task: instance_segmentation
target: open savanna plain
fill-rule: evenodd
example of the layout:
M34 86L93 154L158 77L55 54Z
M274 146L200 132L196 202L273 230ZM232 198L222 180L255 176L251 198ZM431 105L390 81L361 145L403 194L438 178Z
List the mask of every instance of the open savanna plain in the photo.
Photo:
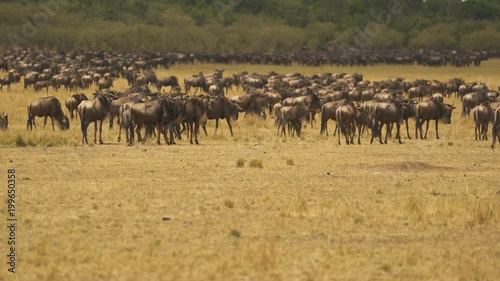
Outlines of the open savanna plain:
M184 139L174 146L156 145L153 140L130 147L116 142L118 129L108 130L107 121L103 133L104 145L82 145L78 122L73 120L69 131L54 131L37 118L37 130L26 131L26 104L47 94L24 89L18 84L0 93L0 110L9 113L9 130L0 132L0 168L6 179L7 169L15 169L17 178L17 265L15 274L7 272L8 229L1 226L0 252L0 280L347 280L500 280L500 151L490 149L491 142L475 142L472 118L462 118L460 109L454 110L451 125L440 125L440 140L435 139L434 125L430 128L428 140L414 140L414 122L410 122L411 141L403 132L403 145L392 139L387 145L369 144L369 135L362 136L362 145L337 145L336 137L319 135L319 124L304 129L301 138L277 137L273 118L240 117L234 126L235 136L231 137L224 121L215 135L213 121L209 121L208 136L200 135L200 145L191 145ZM413 66L327 67L232 65L189 65L157 70L158 76L175 75L181 79L197 72L223 68L226 75L243 70L262 73L273 70L279 73L301 72L307 75L323 72L363 73L365 79L376 80L400 77L444 80L459 76L469 81L483 81L495 89L500 83L500 60L491 60L476 68L430 68ZM1 201L4 224L7 217L7 194L5 180ZM63 102L72 92L48 90ZM126 88L126 80L115 81L116 89ZM460 107L460 102L452 98L446 101ZM93 124L88 132L93 138ZM90 96L93 90L83 91Z

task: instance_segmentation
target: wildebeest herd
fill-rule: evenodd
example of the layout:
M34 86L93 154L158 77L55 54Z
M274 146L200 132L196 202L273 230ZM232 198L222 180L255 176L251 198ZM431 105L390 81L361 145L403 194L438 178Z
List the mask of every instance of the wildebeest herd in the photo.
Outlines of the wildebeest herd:
M102 124L106 118L110 118L110 129L116 121L119 126L118 141L121 141L121 129L125 131L128 145L134 144L136 134L138 142L155 133L159 144L162 134L169 145L186 130L191 143L199 143L198 134L200 125L206 133L206 122L215 118L217 130L219 119L225 119L233 136L232 121L238 118L238 113L253 114L265 118L268 114L275 119L279 134L284 135L288 132L300 136L304 120L313 127L316 120L316 113L320 114L320 133L328 133L327 122L334 119L339 132L339 140L342 134L347 144L352 144L357 130L358 144L364 127L371 130L371 143L377 137L380 143L386 143L395 124L395 136L401 144L400 124L405 120L407 137L410 138L408 120L415 119L415 137L426 138L430 120L434 120L436 135L439 139L438 120L451 123L451 113L455 106L444 103L444 97L454 97L462 102L462 116L473 115L475 125L476 139L486 140L489 123L493 123L493 141L497 137L499 121L498 92L490 89L483 83L467 83L463 79L455 78L446 81L393 79L381 81L366 81L361 74L323 73L309 77L296 73L284 75L273 72L263 74L242 72L224 76L224 70L216 70L211 73L201 73L179 80L176 76L158 77L153 69L160 66L167 67L176 63L193 63L195 58L202 62L224 62L223 57L232 57L227 62L242 62L237 54L200 54L125 52L55 52L18 49L3 51L0 57L0 68L8 73L2 80L2 86L22 82L25 89L32 88L35 92L44 90L48 93L50 87L75 92L81 89L97 88L96 94L89 98L81 93L74 94L64 102L71 118L79 117L83 143L87 143L87 127L94 122L94 142L97 142L97 130L102 144ZM462 52L421 50L413 52L392 51L393 58L403 57L398 63L415 63L431 65L455 64L459 57L461 61L477 62L497 55L495 51ZM54 129L54 118L63 130L69 128L69 118L62 112L61 102L53 96L31 102L28 106L27 128L32 129L37 116L51 119ZM114 91L113 81L119 78L127 79L129 88ZM320 63L343 64L331 59L334 55L345 56L345 51L326 54ZM300 51L300 55L287 55L291 62L309 64L297 58L308 58L308 51ZM227 94L233 87L244 89L245 95L228 98ZM8 122L8 114L1 113L0 126L6 129ZM358 64L363 60L352 54L347 64ZM373 53L371 59L384 57ZM385 124L386 131L382 141L382 129ZM163 87L167 87L168 93L161 92ZM314 53L316 56L327 51ZM378 62L391 62L385 59ZM425 123L425 134L422 127ZM146 131L141 133L143 126Z

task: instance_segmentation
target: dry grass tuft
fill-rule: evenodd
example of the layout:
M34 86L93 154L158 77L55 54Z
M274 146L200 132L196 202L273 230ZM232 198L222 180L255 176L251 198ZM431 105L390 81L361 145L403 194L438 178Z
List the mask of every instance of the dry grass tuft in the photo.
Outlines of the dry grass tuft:
M249 163L249 167L254 168L263 168L262 160L258 159L251 159Z
M245 161L241 158L237 160L236 165L239 169L240 168L244 167Z

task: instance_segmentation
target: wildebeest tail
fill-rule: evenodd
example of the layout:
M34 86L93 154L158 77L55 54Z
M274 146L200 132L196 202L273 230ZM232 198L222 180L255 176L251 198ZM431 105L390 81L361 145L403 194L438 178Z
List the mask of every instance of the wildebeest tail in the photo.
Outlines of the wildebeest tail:
M340 131L343 135L346 135L346 126L343 121L342 115L340 111L337 111L336 114L337 123Z
M28 129L32 123L31 109L31 105L30 103L27 107L28 114L27 127L27 131Z

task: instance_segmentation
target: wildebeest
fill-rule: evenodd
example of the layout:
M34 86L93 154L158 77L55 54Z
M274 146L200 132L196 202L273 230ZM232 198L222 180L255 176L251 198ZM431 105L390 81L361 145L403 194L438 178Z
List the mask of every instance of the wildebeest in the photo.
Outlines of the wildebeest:
M5 76L4 78L0 77L0 90L3 90L3 86L7 85L7 89L10 89L12 81L11 80L9 76Z
M356 108L355 124L358 129L358 144L361 144L360 140L363 127L364 126L368 128L372 128L373 124L373 120L370 117L367 111L363 108ZM354 135L355 131L353 129L352 133L354 137Z
M32 102L27 106L28 116L27 125L27 129L33 130L32 129L34 125L36 129L35 117L44 117L44 129L47 122L47 118L50 116L53 130L54 130L54 117L57 120L61 130L65 130L69 129L69 120L67 116L63 114L60 101L56 97L50 96L36 100Z
M339 106L336 111L336 118L337 126L340 132L338 135L338 143L340 146L341 142L340 138L342 133L344 135L346 140L346 144L348 145L353 143L352 139L350 139L352 132L355 128L356 124L355 125L356 108L350 103L348 104Z
M173 92L174 88L177 89L179 89L179 84L178 79L177 77L172 75L164 78L158 79L157 83L156 81L156 86L158 91L161 91L162 87L170 86L170 92Z
M47 93L48 93L48 89L50 85L49 81L37 81L36 83L35 81L34 87L34 91L37 92L43 89L44 88L45 88Z
M426 139L430 120L435 120L436 138L439 139L438 128L438 122L440 118L445 124L450 124L451 120L452 110L456 108L452 105L445 104L436 100L432 98L424 102L420 103L416 106L415 113L416 126L415 130L416 134L416 138L418 139L418 132L420 132L420 139ZM422 133L422 126L424 121L427 121L426 126L426 131L424 136Z
M193 87L195 88L195 92L194 93L195 95L199 88L200 89L205 90L206 85L204 75L203 77L203 73L200 73L200 75L196 76L189 77L184 79L184 85L186 94L187 93L191 93L190 89Z
M74 94L65 101L65 105L68 110L71 119L74 119L74 112L77 108L80 103L84 100L88 100L87 96L83 93L78 93Z
M293 129L297 132L297 136L300 137L301 132L302 122L307 117L308 113L307 109L303 103L299 103L289 106L283 106L280 111L279 118L279 124L277 133L279 136L280 128L282 135L286 136L285 129L289 123L292 125Z
M376 104L371 114L373 120L372 135L370 143L373 143L374 136L379 136L379 142L382 144L387 144L387 138L390 133L391 125L395 123L396 125L396 137L399 143L402 144L400 133L400 123L403 117L403 107L401 103L397 100L393 100L392 102L380 102ZM382 142L382 127L386 124L386 133L384 142Z
M327 123L330 119L336 121L336 111L339 106L346 105L348 100L344 99L343 100L337 101L328 102L323 105L321 109L321 128L320 133L322 134L326 132L327 137L328 136Z
M98 82L98 90L111 89L109 88L113 87L113 79L111 78L107 78L109 79L105 79Z
M216 119L216 125L215 132L217 132L218 127L219 123L219 119L225 119L228 125L230 130L231 136L234 136L231 122L234 120L238 120L239 111L239 107L237 104L230 102L226 97L218 96L212 99L206 97L203 101L206 105L206 115L208 120ZM202 123L202 128L207 136L206 125L206 119Z
M0 114L0 130L4 130L8 129L8 114L6 114L3 112L1 113Z
M487 101L473 108L471 112L473 116L474 120L475 128L475 140L487 140L487 135L489 122L493 121L494 108L492 108L490 103L491 102Z
M494 146L497 138L500 144L500 107L497 108L496 108L493 115L492 134L492 143L491 148L494 149Z
M160 138L162 133L167 140L166 130L164 130L164 127L169 125L173 114L172 111L173 107L176 106L170 99L166 98L160 98L151 102L140 103L136 103L131 106L131 119L136 132L138 136L137 140L140 142L143 141L141 133L142 126L147 125L152 126L156 126L157 130L157 144L161 145ZM131 135L130 137L133 141L133 132L131 129ZM130 140L128 144L133 144Z
M97 141L97 123L99 120L99 143L103 145L102 136L102 123L109 113L110 110L111 98L107 95L100 93L96 93L91 99L82 101L79 105L77 109L79 117L80 117L82 134L82 144L88 144L87 135L87 129L89 125L93 122L95 131L94 138L94 143L98 142Z
M186 123L188 128L188 133L190 140L190 144L193 144L193 136L194 134L196 144L199 144L198 137L200 121L206 112L205 108L202 103L198 98L194 97L190 97L187 101L184 102L181 108L181 122Z

